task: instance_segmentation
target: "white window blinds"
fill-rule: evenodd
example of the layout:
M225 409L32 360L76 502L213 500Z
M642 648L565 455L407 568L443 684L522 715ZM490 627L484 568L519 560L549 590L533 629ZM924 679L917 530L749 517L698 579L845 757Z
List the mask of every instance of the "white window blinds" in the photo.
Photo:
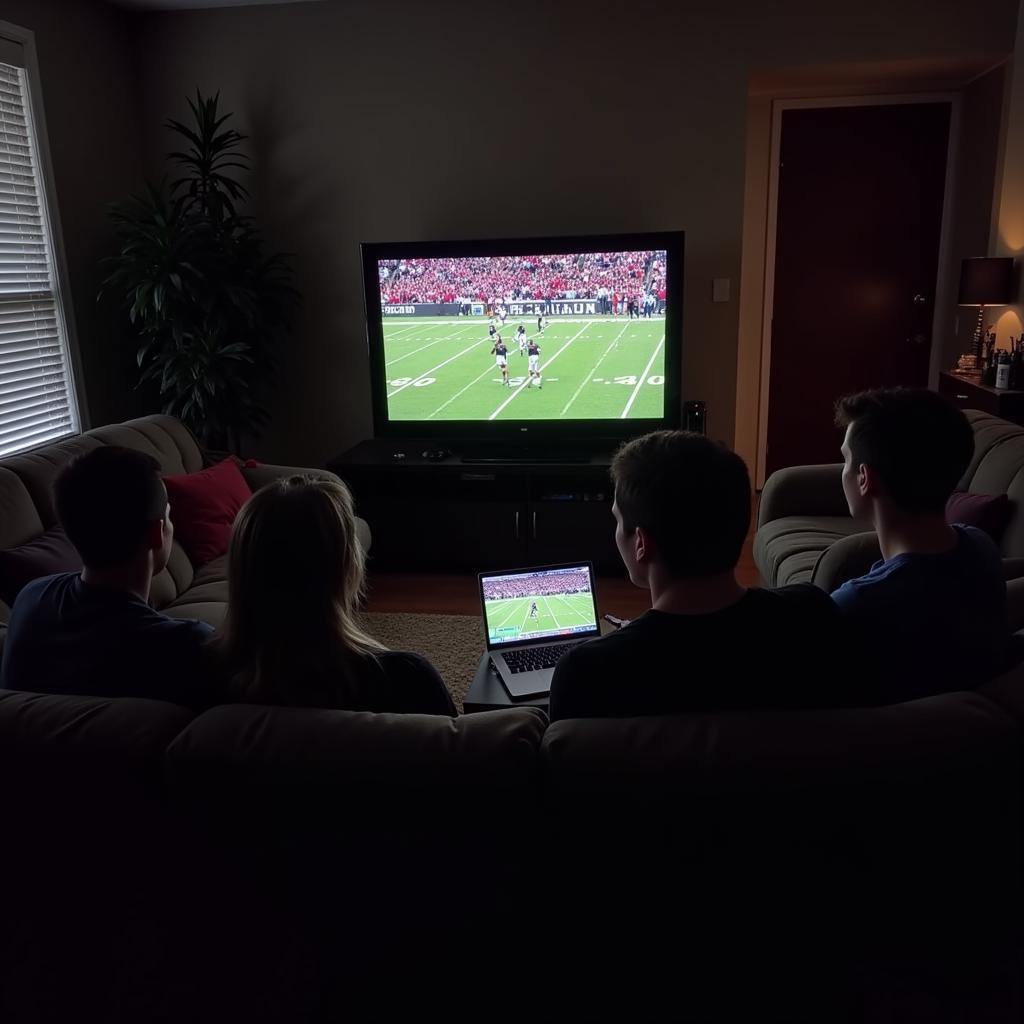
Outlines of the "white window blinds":
M24 68L0 60L0 457L77 432L79 428L65 325L58 294L53 249L40 166L38 142L33 126L27 76ZM0 55L8 59L12 49L5 45Z

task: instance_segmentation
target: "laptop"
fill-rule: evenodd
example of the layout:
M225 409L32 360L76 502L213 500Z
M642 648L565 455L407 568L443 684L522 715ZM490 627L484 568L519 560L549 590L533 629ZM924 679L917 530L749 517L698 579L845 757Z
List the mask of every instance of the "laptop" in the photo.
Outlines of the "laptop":
M595 597L593 567L588 561L561 565L479 574L479 583L487 647L493 667L513 701L545 696L549 693L553 669L562 655L577 644L601 635Z

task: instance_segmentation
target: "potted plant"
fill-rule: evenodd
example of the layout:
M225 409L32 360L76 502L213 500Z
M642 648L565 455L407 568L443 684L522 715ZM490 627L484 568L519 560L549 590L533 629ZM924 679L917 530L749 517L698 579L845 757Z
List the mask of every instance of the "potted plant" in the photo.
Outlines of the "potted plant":
M235 175L250 165L240 146L246 137L224 125L232 115L219 113L219 93L205 98L199 90L190 104L194 125L168 120L164 125L183 139L186 147L167 154L179 177L147 185L145 194L109 208L121 249L103 262L107 271L100 294L112 296L123 311L137 350L141 386L154 385L163 411L181 419L206 446L238 451L241 437L266 423L265 388L276 366L276 352L287 330L290 313L298 297L284 253L266 254L264 242L251 217L240 213L237 205L249 195Z

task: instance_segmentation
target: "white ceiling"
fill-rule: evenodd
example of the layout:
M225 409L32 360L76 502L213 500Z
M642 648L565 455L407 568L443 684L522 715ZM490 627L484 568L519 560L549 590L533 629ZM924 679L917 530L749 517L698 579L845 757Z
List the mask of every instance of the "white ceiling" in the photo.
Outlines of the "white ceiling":
M258 4L319 2L319 0L107 0L117 6L124 8L144 10L181 10L222 7L249 6Z

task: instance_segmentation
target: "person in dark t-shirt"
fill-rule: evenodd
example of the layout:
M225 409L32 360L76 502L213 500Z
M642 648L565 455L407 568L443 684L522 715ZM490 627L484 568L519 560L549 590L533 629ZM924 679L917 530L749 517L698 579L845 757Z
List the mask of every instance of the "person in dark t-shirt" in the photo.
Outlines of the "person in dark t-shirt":
M130 696L165 700L200 709L212 703L202 644L214 633L207 623L167 617L148 605L151 579L166 566L174 535L167 495L156 460L143 452L105 445L75 458L58 474L53 491L59 522L83 559L82 573L64 573L39 579L22 588L13 607L0 670L0 687L35 692L119 697Z
M499 334L491 352L496 358L496 364L501 373L503 386L509 386L508 360L508 351Z
M356 536L354 507L350 492L340 480L295 476L268 484L253 495L240 512L232 531L228 557L229 605L224 628L211 644L214 665L228 701L357 711L456 715L454 703L436 668L418 654L390 651L364 631L356 618L364 583L364 554Z
M842 640L840 615L826 593L809 584L770 590L741 587L734 574L751 518L751 493L748 472L739 456L700 434L661 430L629 442L617 452L612 466L616 544L633 583L651 591L652 609L613 633L571 649L556 665L550 695L550 719L663 715L703 711L836 706L846 702L834 665Z

